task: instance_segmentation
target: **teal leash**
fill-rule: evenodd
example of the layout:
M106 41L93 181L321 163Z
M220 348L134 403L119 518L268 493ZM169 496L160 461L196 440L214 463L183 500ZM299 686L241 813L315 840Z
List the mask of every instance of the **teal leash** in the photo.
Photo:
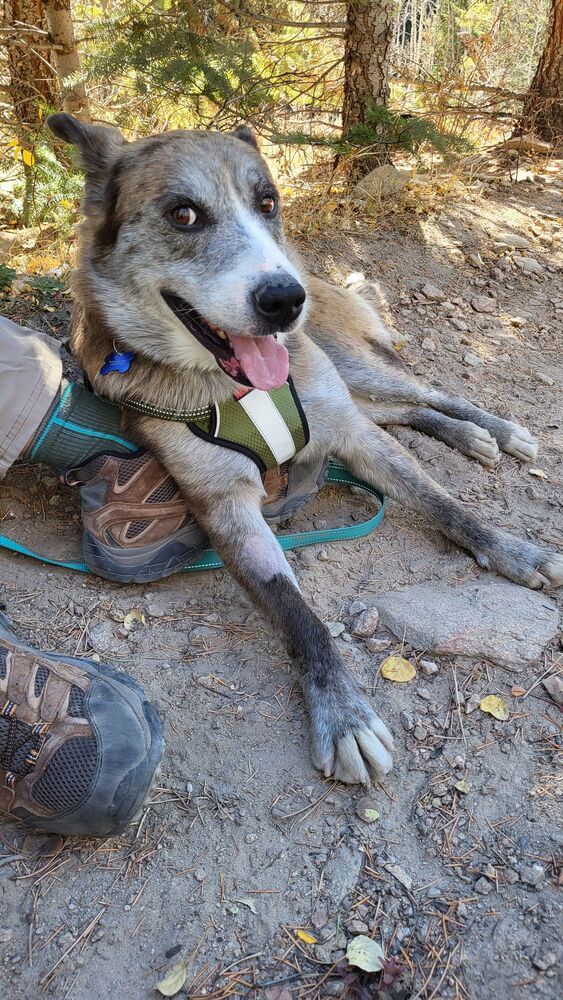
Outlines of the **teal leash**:
M329 529L280 534L276 536L278 543L283 550L290 550L314 544L330 543L334 541L347 540L363 537L377 528L383 519L385 511L385 498L380 491L357 478L340 465L330 461L325 478L325 484L330 483L353 486L378 499L381 505L379 510L372 518L354 525ZM43 556L25 547L7 536L0 534L0 548L35 559L45 564L64 568L83 573L90 573L86 562L57 560ZM208 549L194 562L183 568L181 572L188 573L222 568L224 564L213 549Z

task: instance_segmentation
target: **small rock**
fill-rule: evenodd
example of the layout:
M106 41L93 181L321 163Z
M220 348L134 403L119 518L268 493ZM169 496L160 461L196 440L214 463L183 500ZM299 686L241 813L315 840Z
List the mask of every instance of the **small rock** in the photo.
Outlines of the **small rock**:
M330 554L327 549L323 548L318 552L317 556L317 560L320 561L329 561L330 559Z
M323 988L324 994L329 997L340 997L344 994L346 987L345 981L341 979L339 980L334 980L324 983Z
M539 864L535 864L522 866L520 873L520 880L525 884L534 887L538 886L544 879L545 875L543 867Z
M424 741L426 739L427 735L426 729L422 725L418 725L414 728L414 732L413 734L416 740L420 741Z
M344 623L340 622L331 621L326 623L328 629L332 637L335 638L342 634L345 630L346 627Z
M369 927L364 921L357 919L352 919L347 925L347 929L350 933L357 934L369 934Z
M379 613L376 607L363 610L359 616L352 630L352 634L357 637L364 638L369 638L373 636L377 628L379 620Z
M522 317L518 316L509 317L509 321L512 326L518 329L523 328L526 324L526 319Z
M541 971L546 971L555 965L557 961L557 957L555 952L547 952L542 956L537 956L532 959L532 963L534 967Z
M456 329L461 332L467 332L469 328L467 324L462 320L456 317L452 317L450 321L452 325Z
M517 234L509 233L501 233L495 240L495 244L498 246L502 246L523 249L529 249L531 243L526 238Z
M536 371L535 373L536 379L545 385L550 387L554 385L555 383L553 379L547 375L541 372Z
M146 612L149 617L157 619L163 618L166 614L166 609L161 605L156 603L152 603L146 606Z
M545 689L558 706L563 707L563 678L561 674L552 674L543 680L542 684Z
M424 687L420 687L416 689L416 694L425 701L429 701L431 698L431 693L428 688Z
M509 868L504 871L504 878L506 882L510 885L514 884L519 881L519 874L513 869Z
M332 943L316 944L313 950L314 950L315 958L320 962L324 964L331 964Z
M202 882L206 879L206 874L205 870L200 868L195 871L194 876L195 877L197 881Z
M427 283L422 286L421 291L425 298L429 301L442 302L446 300L447 296L439 287L435 286L430 283Z
M428 889L426 894L428 898L433 899L438 899L444 892L437 886L432 886Z
M354 186L352 193L353 198L363 201L370 199L383 199L397 194L407 182L408 177L390 164L384 164L373 169Z
M315 909L311 915L310 921L313 928L319 930L324 927L325 927L328 921L328 914L326 908L320 907Z
M481 698L479 695L474 694L470 696L465 705L465 714L469 715L473 713L479 706Z
M471 367L476 367L482 364L482 359L477 355L473 352L468 352L463 359L464 363Z
M358 615L363 612L367 611L367 605L360 600L354 600L350 606L349 611L349 615Z
M428 677L434 676L438 673L439 669L437 664L433 661L425 659L421 659L419 664L422 672Z
M473 297L470 301L470 304L474 311L478 313L491 314L497 311L497 304L495 300L488 296L481 295Z
M400 720L403 727L407 732L411 732L414 728L414 717L410 714L405 711L401 711L400 716Z
M483 260L479 253L469 253L466 258L467 262L472 266L476 268L479 268L483 266Z
M376 822L379 818L380 815L375 800L369 796L364 796L356 803L356 815L364 822L370 824Z
M3 944L9 943L12 939L13 935L13 932L11 928L0 928L0 943Z
M436 352L436 343L430 337L425 337L422 341L421 346L423 350L427 351Z
M492 885L488 879L484 877L480 877L475 884L475 891L483 895L486 895L490 893L492 889Z
M388 649L391 645L390 641L388 640L376 638L369 638L366 642L366 647L369 651L373 653L377 653L382 652Z
M541 276L544 272L544 268L538 261L533 258L526 257L514 256L513 259L514 264L524 273Z

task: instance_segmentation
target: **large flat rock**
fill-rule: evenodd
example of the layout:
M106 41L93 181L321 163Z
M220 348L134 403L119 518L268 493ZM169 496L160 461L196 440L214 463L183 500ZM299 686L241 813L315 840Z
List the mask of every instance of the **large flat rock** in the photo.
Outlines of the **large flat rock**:
M508 666L521 667L538 660L545 646L558 632L559 616L556 604L542 592L536 592L506 582L466 583L455 588L433 581L386 594L375 601L382 622L400 639L404 639L416 649L443 655L480 656Z

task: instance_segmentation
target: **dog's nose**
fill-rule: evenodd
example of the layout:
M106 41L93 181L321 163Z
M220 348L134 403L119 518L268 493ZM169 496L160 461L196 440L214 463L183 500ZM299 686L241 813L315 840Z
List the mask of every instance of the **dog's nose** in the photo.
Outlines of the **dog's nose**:
M270 279L263 283L254 290L253 295L256 311L266 320L274 331L283 331L293 323L301 313L306 297L305 289L296 281L292 279L284 281L274 281Z

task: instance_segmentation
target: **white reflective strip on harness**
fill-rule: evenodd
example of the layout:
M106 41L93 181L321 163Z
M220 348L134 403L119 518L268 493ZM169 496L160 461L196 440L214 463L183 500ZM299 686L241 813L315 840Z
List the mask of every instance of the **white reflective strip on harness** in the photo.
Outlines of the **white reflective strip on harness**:
M276 460L280 464L292 458L296 452L295 443L289 430L280 413L266 391L254 390L241 398L239 402L272 452Z

